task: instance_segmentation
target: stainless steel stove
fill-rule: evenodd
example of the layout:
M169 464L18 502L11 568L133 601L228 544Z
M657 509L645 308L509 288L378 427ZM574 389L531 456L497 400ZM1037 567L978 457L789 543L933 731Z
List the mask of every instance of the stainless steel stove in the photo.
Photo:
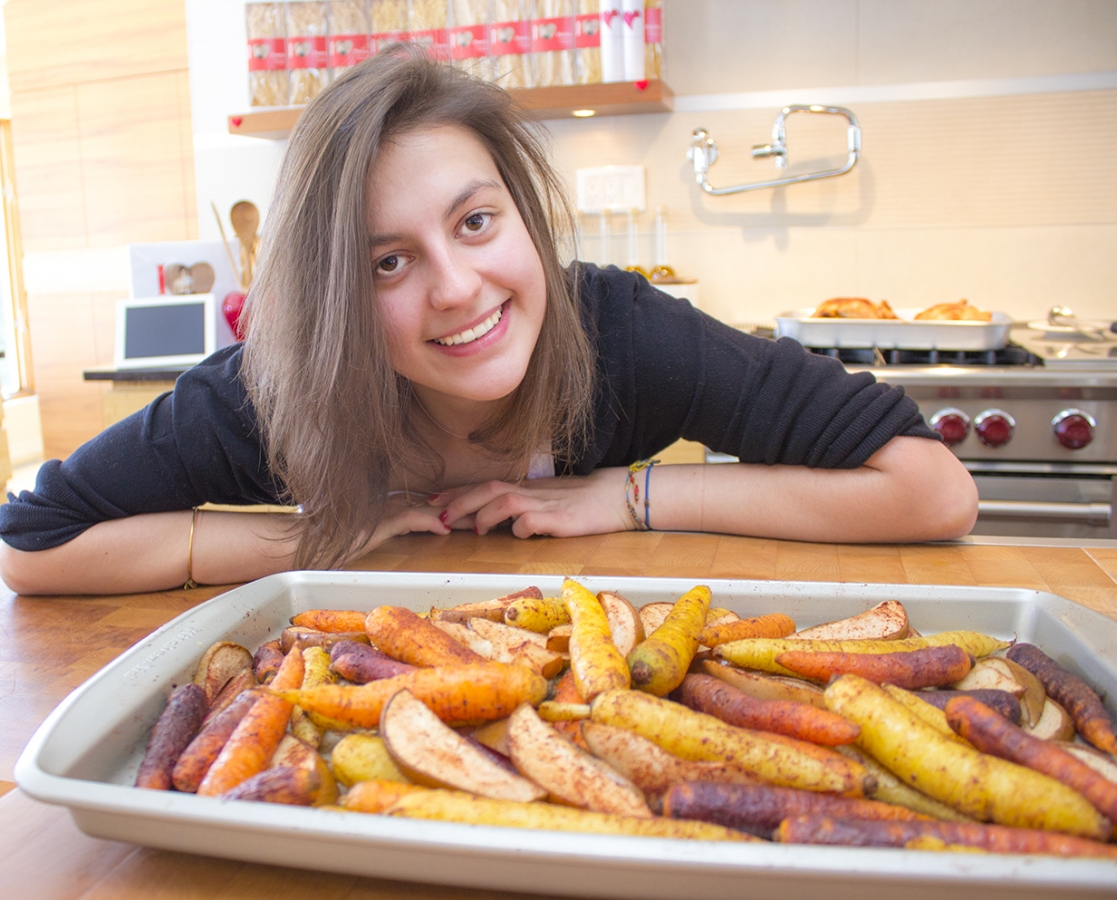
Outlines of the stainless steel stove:
M1002 349L964 352L861 349L814 349L839 358L850 371L871 371L879 380L900 385L918 402L921 412L973 474L981 495L976 535L1117 539L1117 334L1101 331L1055 334L1027 329L1013 329L1010 343Z

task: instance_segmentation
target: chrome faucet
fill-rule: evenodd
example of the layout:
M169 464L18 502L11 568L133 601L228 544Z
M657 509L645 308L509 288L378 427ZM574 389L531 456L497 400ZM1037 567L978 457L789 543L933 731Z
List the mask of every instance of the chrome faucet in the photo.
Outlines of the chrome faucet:
M718 196L803 182L841 175L851 170L858 160L861 149L861 130L856 116L847 108L816 105L794 105L784 107L777 116L772 129L772 140L770 144L756 145L750 151L754 158L775 157L776 169L785 169L788 164L786 121L788 115L798 112L833 114L842 115L848 120L847 141L848 156L844 165L835 169L786 177L773 180L722 188L714 188L707 179L707 171L718 159L719 153L716 143L705 128L700 127L694 130L691 145L687 152L687 158L692 162L697 183L708 194Z

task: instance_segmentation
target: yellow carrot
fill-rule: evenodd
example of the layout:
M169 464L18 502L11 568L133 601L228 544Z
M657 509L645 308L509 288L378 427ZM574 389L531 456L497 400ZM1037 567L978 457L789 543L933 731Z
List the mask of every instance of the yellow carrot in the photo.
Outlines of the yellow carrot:
M630 685L630 675L627 662L614 645L607 616L598 598L577 582L568 578L563 583L562 596L573 626L569 646L571 666L578 691L587 702L606 690L627 689Z
M301 688L306 689L324 684L336 683L336 676L332 670L329 653L321 647L314 646L303 649L302 653L304 660L304 673ZM331 727L331 723L320 717L315 718L297 706L292 713L291 730L294 735L313 747L318 747L323 732Z
M571 619L562 598L548 597L538 598L526 597L513 601L504 612L505 623L539 633L547 633L555 626L569 623Z
M632 649L627 658L632 684L635 688L660 697L665 696L682 682L698 648L700 634L705 626L707 610L711 601L711 593L708 587L700 585L693 588L677 600L664 622L645 640Z

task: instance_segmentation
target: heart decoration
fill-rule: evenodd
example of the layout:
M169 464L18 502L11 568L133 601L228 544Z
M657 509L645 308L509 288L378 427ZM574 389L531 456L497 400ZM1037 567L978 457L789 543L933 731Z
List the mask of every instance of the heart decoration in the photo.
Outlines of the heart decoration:
M177 263L164 266L165 281L169 292L176 295L208 293L213 286L215 279L213 267L209 263L200 262L188 267Z
M230 118L231 124L235 127L240 127L243 121L243 118L239 116L235 116Z

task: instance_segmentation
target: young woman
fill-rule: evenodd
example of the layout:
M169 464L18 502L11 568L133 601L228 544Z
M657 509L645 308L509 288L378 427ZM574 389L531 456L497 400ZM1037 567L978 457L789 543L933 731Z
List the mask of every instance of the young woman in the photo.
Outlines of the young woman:
M648 528L705 531L819 541L877 542L950 538L967 533L977 515L974 482L901 392L786 341L771 342L738 332L653 289L638 275L576 263L563 268L557 248L572 221L542 147L503 91L400 48L358 66L309 105L291 138L267 220L264 248L247 308L248 338L181 375L174 391L40 472L36 488L0 508L0 575L19 593L115 593L247 580L289 568L340 566L395 534L473 529L482 535L509 522L515 536L566 536ZM740 457L737 465L640 466L680 436ZM256 515L196 510L203 503L298 505L297 514Z

